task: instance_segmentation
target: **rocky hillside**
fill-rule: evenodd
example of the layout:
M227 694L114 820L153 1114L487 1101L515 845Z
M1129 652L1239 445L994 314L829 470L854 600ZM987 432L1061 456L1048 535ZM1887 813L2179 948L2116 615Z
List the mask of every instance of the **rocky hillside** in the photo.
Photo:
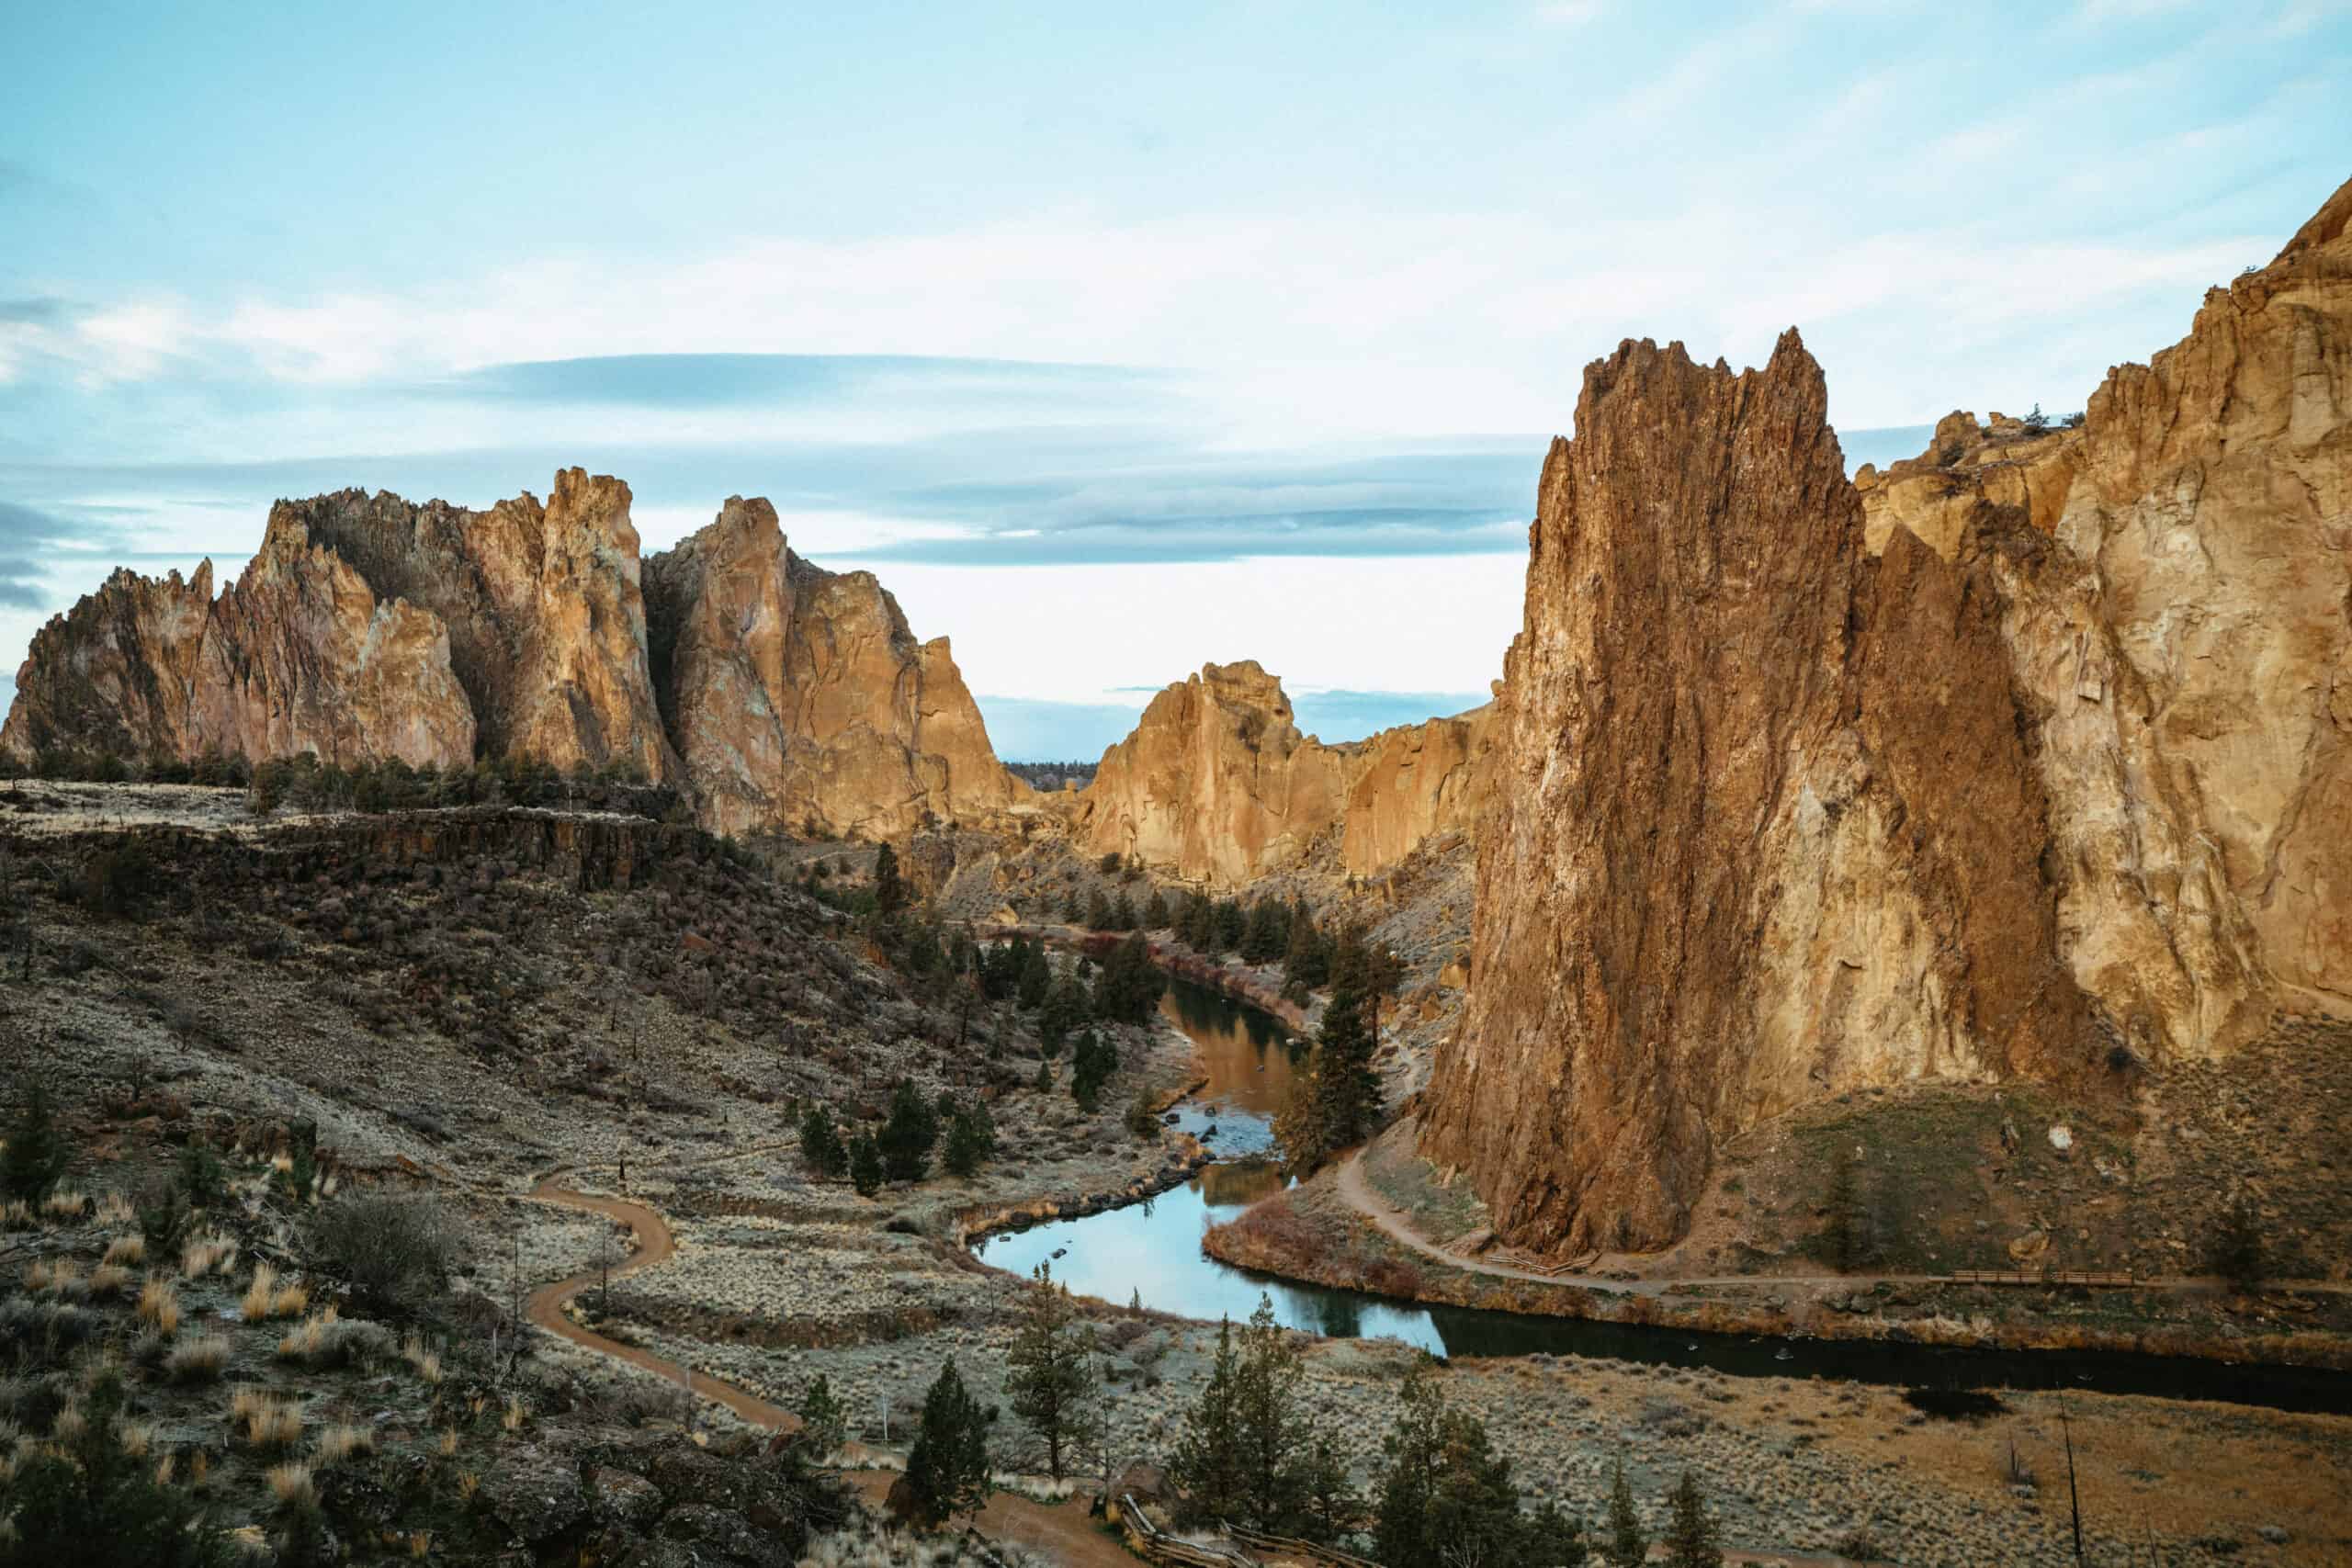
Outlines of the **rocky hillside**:
M1679 347L1630 343L1588 369L1572 441L1556 442L1543 473L1522 630L1510 650L1497 718L1498 776L1480 843L1471 989L1463 1028L1440 1059L1424 1122L1424 1152L1468 1173L1505 1236L1534 1246L1660 1246L1681 1233L1720 1145L1804 1099L1905 1080L2029 1079L2124 1092L2145 1063L2226 1057L2285 1009L2352 1011L2352 954L2342 889L2351 883L2352 566L2344 551L2352 481L2352 193L2347 185L2267 267L2210 294L2188 338L2150 363L2111 371L2078 430L2043 436L1947 420L1929 456L1850 485L1826 418L1822 372L1791 333L1761 372L1694 366Z
M1423 840L1475 822L1486 784L1492 706L1384 731L1361 742L1330 746L1300 732L1279 680L1250 660L1227 665L1212 664L1156 695L1131 734L1105 753L1091 783L1070 802L1074 836L1087 852L1111 854L1177 878L1218 888L1242 887L1296 863L1324 834L1338 830L1342 869L1352 876L1374 876L1401 863Z
M209 561L187 582L119 573L35 637L0 742L0 752L28 762L50 750L193 761L209 752L257 761L308 753L342 765L395 758L421 768L523 755L563 769L612 767L688 787L713 829L737 833L784 828L899 834L927 818L963 819L1011 806L1028 791L999 765L944 640L917 644L894 600L868 573L830 574L791 556L769 503L731 498L713 524L670 551L641 559L625 483L562 470L546 503L526 493L481 512L352 491L275 506L261 550L236 583L213 597Z

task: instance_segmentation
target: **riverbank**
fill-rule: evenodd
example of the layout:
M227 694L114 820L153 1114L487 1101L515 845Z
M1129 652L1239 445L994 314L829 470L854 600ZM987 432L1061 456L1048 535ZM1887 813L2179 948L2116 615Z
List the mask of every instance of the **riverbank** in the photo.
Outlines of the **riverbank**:
M2209 1281L2178 1281L2132 1289L1990 1286L1925 1276L1643 1278L1619 1268L1603 1276L1554 1280L1447 1251L1449 1240L1418 1234L1405 1207L1387 1205L1361 1176L1361 1154L1204 1233L1202 1250L1222 1263L1275 1278L1430 1305L1706 1333L1861 1341L2017 1352L2071 1351L2196 1359L2236 1365L2352 1371L2352 1297L2331 1286L2235 1296Z

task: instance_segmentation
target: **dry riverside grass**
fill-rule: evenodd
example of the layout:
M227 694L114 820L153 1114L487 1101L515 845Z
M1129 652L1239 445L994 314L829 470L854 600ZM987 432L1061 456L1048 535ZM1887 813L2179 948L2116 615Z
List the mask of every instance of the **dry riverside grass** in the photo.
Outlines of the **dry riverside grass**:
M310 1465L298 1461L287 1461L266 1471L266 1481L271 1492L280 1505L291 1508L308 1508L316 1503L316 1492L313 1474Z

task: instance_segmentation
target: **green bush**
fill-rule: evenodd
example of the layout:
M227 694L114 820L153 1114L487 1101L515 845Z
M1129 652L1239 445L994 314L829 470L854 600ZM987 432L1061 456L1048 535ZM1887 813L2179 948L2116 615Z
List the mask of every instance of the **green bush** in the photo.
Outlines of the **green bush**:
M343 1196L326 1203L309 1217L300 1232L304 1267L347 1286L361 1303L394 1315L420 1315L446 1292L448 1276L458 1253L458 1235L439 1203L430 1199L386 1194L363 1193Z

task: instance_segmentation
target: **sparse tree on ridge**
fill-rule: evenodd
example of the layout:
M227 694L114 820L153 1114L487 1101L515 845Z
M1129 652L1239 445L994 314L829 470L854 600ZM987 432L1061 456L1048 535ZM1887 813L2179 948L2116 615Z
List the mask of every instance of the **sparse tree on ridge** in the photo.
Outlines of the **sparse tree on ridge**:
M1093 1437L1101 1416L1093 1396L1091 1359L1097 1346L1092 1325L1082 1323L1067 1288L1053 1281L1048 1263L1038 1264L1024 1304L1023 1321L1008 1356L1007 1391L1012 1410L1046 1445L1049 1473L1057 1482L1064 1478L1066 1463Z

